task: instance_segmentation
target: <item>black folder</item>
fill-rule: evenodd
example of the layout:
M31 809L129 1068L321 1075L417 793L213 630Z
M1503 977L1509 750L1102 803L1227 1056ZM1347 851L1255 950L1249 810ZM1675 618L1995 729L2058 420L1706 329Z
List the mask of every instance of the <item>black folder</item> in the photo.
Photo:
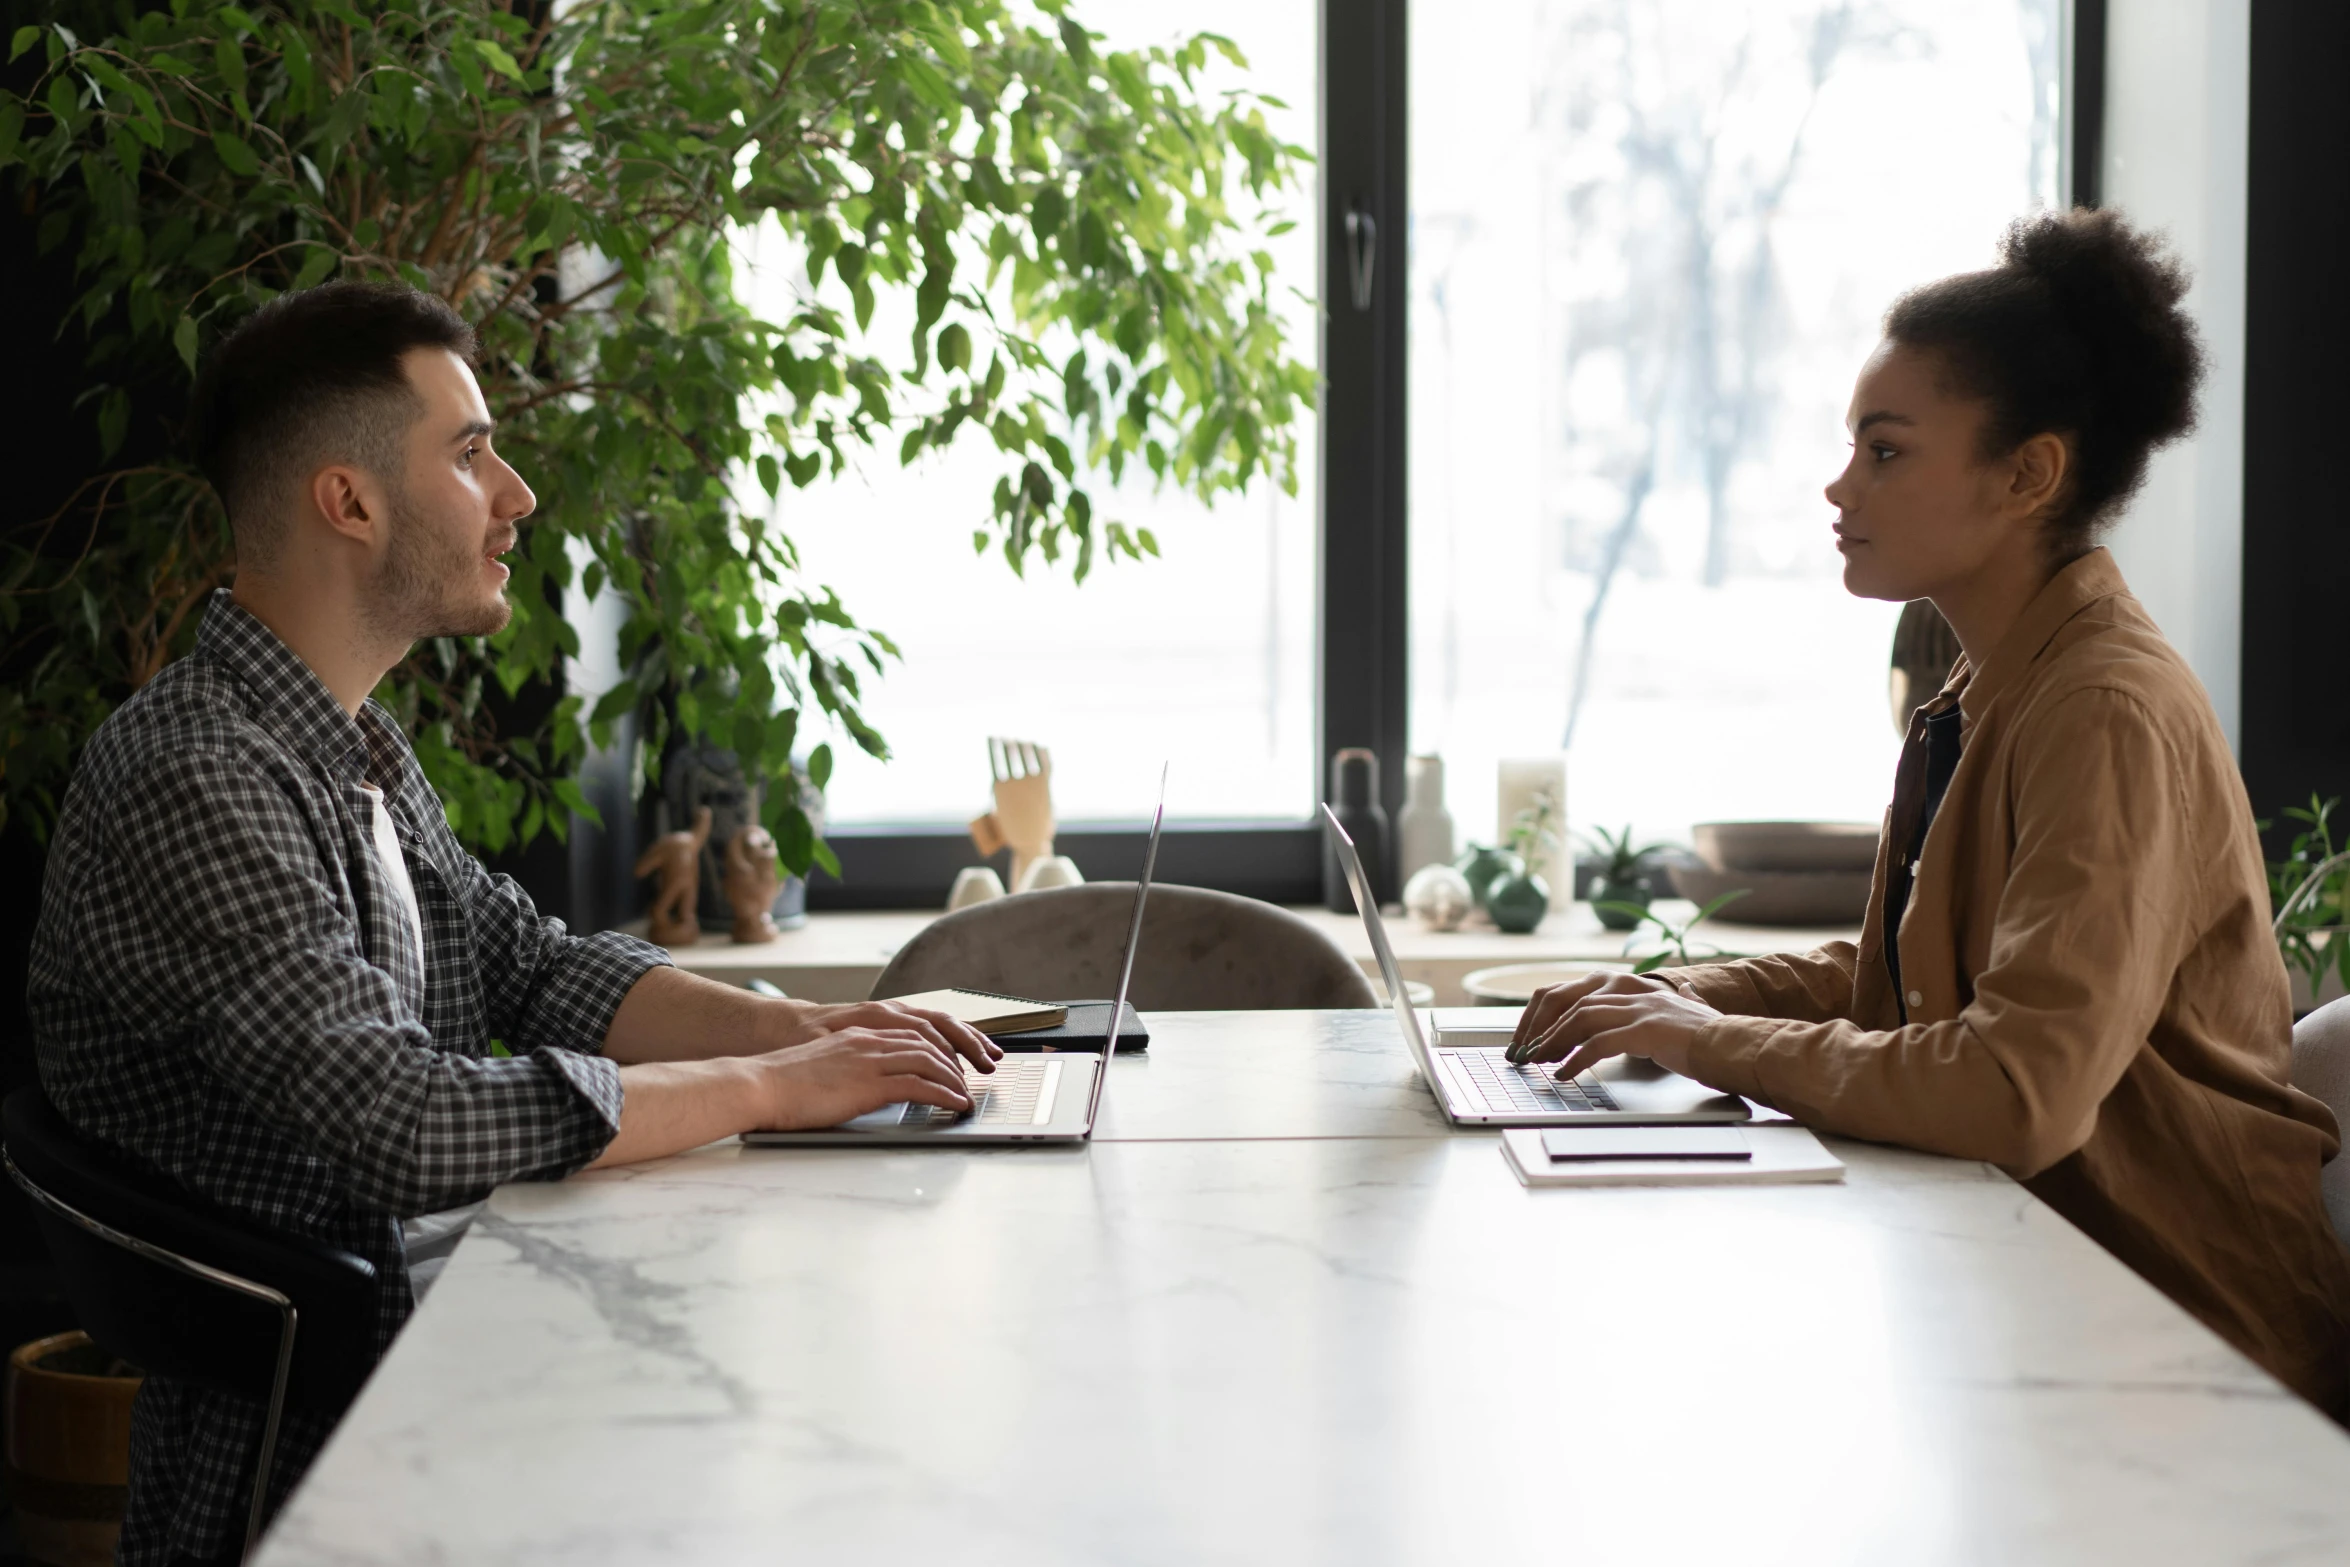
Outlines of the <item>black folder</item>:
M1063 1025L994 1037L994 1042L1007 1051L1023 1052L1036 1051L1074 1052L1102 1050L1108 1030L1109 1000L1063 1002L1069 1013ZM1122 1009L1117 1035L1117 1050L1130 1053L1148 1048L1149 1034L1135 1008L1129 1003Z

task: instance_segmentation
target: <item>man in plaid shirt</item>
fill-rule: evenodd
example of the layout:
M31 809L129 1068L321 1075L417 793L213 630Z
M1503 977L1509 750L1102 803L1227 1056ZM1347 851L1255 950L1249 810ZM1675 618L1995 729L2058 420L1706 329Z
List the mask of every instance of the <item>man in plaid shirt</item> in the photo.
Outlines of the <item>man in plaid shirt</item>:
M494 633L508 619L502 563L535 499L496 453L464 322L436 298L405 289L332 284L265 305L207 364L192 411L199 458L230 514L240 570L209 607L192 654L163 671L106 722L81 759L51 847L29 991L43 1085L75 1126L213 1203L367 1257L379 1271L378 1353L413 1309L403 1225L478 1202L499 1183L660 1156L754 1128L826 1126L897 1100L967 1108L961 1058L989 1070L997 1048L954 1019L882 1003L833 1008L763 998L668 968L659 950L614 932L578 938L460 848L393 718L367 696L419 637ZM130 1498L118 1560L132 1565L236 1560L264 1412L251 1402L150 1377L135 1408ZM315 1456L331 1422L288 1417L274 1463L272 1512Z

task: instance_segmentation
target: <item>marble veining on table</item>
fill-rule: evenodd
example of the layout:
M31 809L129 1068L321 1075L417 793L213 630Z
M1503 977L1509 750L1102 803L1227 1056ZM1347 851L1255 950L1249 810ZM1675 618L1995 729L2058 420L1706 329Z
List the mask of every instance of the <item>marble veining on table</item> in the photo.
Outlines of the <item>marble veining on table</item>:
M1411 1122L1409 1062L1364 1025L1335 1017L1279 1029L1157 1018L1153 1062L1119 1062L1108 1091L1134 1141L994 1152L706 1149L648 1166L502 1190L266 1542L264 1564L499 1562L1413 1563L1527 1555L1572 1562L2336 1562L2350 1558L2350 1441L1993 1169L1842 1141L1844 1187L1524 1191L1490 1137ZM1259 1045L1321 1058L1265 1064L1301 1080L1290 1114L1317 1136L1257 1136L1252 1111L1171 1066Z

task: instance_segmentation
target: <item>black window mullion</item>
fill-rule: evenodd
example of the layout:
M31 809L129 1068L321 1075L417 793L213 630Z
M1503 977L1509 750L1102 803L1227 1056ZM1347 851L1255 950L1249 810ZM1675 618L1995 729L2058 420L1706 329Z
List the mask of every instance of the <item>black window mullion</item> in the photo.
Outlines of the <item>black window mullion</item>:
M1409 238L1406 0L1323 0L1320 159L1323 229L1320 290L1322 330L1320 448L1321 570L1319 798L1327 795L1329 758L1342 747L1368 747L1379 756L1381 796L1391 813L1401 804L1408 733L1407 434L1406 359Z
M2104 113L2106 89L2107 0L2071 0L2067 22L2069 38L2064 122L2068 136L2069 187L2064 198L2073 206L2094 207L2101 205Z

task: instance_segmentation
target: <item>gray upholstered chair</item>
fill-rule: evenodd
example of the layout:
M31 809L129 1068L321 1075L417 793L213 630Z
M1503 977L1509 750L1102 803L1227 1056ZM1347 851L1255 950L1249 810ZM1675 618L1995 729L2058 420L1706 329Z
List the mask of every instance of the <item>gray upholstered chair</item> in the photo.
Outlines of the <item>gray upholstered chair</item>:
M1140 1011L1373 1007L1376 995L1359 967L1328 935L1287 910L1247 897L1180 885L1154 884L1149 895L1130 999ZM1108 998L1115 990L1132 908L1133 882L1100 882L1013 895L952 912L931 924L897 953L872 988L875 999L958 986L1055 1001Z
M2338 999L2308 1014L2293 1030L2291 1075L2295 1086L2328 1104L2346 1133L2350 1136L2350 999ZM2350 1152L2327 1163L2320 1178L2327 1211L2337 1234L2350 1244Z

